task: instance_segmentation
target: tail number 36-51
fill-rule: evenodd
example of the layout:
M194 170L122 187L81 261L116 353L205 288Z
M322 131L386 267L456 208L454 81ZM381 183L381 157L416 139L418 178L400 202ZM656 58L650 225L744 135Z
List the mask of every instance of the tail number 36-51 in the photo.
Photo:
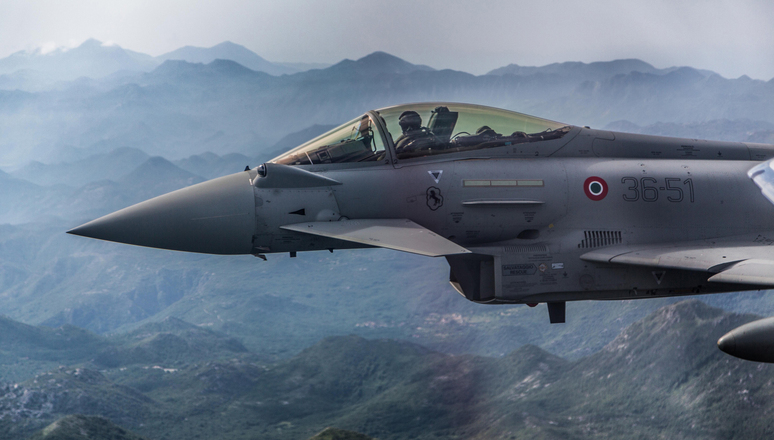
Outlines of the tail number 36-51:
M649 177L643 177L638 179L634 177L622 177L621 183L627 185L626 191L623 195L623 200L630 202L635 202L641 200L647 202L655 202L659 200L659 197L666 197L667 201L676 203L687 200L691 203L695 202L694 189L692 179L690 178L684 180L680 178L664 178L662 183L657 178Z

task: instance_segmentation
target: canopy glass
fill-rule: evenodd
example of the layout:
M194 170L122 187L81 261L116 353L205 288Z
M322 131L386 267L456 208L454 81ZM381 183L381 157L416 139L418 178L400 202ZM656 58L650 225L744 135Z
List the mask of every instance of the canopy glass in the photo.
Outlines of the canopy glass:
M271 162L290 165L302 165L361 162L377 162L385 159L387 147L392 149L396 158L401 160L434 155L506 146L522 143L536 142L560 138L571 128L566 124L500 109L467 104L421 103L390 107L367 113L276 158Z

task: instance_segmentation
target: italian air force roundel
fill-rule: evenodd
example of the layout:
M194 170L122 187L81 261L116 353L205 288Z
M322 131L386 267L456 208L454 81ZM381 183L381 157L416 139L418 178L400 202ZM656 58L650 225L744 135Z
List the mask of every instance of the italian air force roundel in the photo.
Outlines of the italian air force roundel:
M584 191L588 198L594 201L599 201L605 198L608 192L608 186L606 181L599 177L593 176L586 179L584 185Z

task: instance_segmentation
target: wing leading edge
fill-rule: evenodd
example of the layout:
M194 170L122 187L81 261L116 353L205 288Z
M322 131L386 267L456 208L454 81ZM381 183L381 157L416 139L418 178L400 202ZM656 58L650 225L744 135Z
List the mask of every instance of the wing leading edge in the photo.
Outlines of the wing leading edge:
M698 242L680 243L666 246L662 245L618 246L605 248L589 252L581 256L582 260L595 262L621 264L669 269L701 271L711 274L707 281L714 282L774 286L774 247L767 242L755 243L754 239L748 240L717 242Z
M333 222L321 222L301 223L281 226L282 229L337 239L428 256L436 257L440 256L470 253L471 251L454 243L439 235L407 219L361 219Z

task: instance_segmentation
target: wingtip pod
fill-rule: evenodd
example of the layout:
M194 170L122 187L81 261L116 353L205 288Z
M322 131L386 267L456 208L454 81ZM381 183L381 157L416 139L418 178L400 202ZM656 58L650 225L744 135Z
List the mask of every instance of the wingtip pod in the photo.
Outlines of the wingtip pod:
M774 159L772 159L757 165L748 171L747 176L760 188L763 195L774 205L774 168L771 167L774 165Z
M719 349L728 354L746 360L758 362L774 363L774 317L771 317L751 322L734 329L721 337L717 343Z

